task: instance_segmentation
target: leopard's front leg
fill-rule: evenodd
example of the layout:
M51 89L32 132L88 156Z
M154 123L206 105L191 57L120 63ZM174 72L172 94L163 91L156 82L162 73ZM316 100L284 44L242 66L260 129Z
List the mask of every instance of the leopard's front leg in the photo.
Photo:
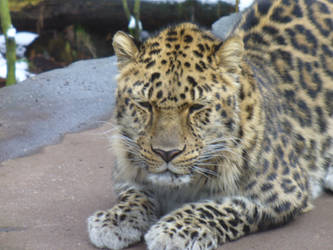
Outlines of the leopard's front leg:
M101 248L106 247L112 249L121 249L140 241L142 237L153 223L157 221L158 205L151 193L132 187L120 193L117 204L109 210L105 211L98 211L88 218L88 231L91 242L96 246Z
M259 231L258 229L281 223L285 218L289 218L292 213L292 207L282 213L278 213L271 208L263 206L251 200L244 197L232 197L223 199L223 201L209 201L187 204L165 216L152 226L145 236L145 239L149 250L158 250L162 249L167 250L199 250L214 249L226 242L237 239L251 232Z

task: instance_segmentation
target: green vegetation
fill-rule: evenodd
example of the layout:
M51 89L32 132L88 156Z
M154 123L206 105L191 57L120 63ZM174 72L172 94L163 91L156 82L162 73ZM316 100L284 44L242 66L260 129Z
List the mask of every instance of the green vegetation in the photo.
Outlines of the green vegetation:
M6 48L7 70L7 75L6 86L11 85L16 83L15 72L16 52L16 48L15 37L8 37L8 31L12 28L13 28L11 21L8 5L8 1L6 0L0 0L0 17L2 28L2 30L5 36L6 44Z
M10 10L13 11L19 11L26 7L27 6L35 6L39 4L39 3L43 1L44 0L10 0L9 5Z
M127 0L122 0L125 13L129 23L130 22L131 22L132 15L133 16L135 20L135 27L133 28L129 27L129 31L134 38L138 40L141 40L141 34L142 28L140 25L140 0L135 0L134 5L133 11L133 15L131 13L128 7Z
M239 12L239 8L240 0L236 0L235 7L235 12Z

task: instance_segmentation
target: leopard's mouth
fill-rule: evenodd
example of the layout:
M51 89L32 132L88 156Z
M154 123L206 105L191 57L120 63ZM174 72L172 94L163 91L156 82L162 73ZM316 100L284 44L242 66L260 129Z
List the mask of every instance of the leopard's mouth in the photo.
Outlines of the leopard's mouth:
M180 186L185 185L191 182L191 174L178 174L174 173L169 170L166 170L166 171L159 173L149 173L147 179L153 184L161 186Z

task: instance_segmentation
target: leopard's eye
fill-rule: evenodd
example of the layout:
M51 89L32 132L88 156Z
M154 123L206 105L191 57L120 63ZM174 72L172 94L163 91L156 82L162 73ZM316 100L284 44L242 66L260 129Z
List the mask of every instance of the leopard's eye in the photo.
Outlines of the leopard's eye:
M147 109L150 111L152 110L152 105L148 102L138 102L138 103L142 108Z
M195 104L191 106L190 105L189 112L189 113L193 113L194 112L202 109L203 107L204 109L204 105L199 104Z

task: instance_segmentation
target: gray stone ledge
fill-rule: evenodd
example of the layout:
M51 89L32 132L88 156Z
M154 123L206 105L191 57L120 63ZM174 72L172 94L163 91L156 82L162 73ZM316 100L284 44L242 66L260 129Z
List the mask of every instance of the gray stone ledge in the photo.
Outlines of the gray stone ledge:
M115 57L81 61L74 63L68 67L43 73L16 85L0 89L0 162L9 159L25 155L33 152L45 145L56 143L66 132L73 132L93 127L99 125L98 121L107 120L111 115L114 102L114 93L116 85L115 77L117 73Z

